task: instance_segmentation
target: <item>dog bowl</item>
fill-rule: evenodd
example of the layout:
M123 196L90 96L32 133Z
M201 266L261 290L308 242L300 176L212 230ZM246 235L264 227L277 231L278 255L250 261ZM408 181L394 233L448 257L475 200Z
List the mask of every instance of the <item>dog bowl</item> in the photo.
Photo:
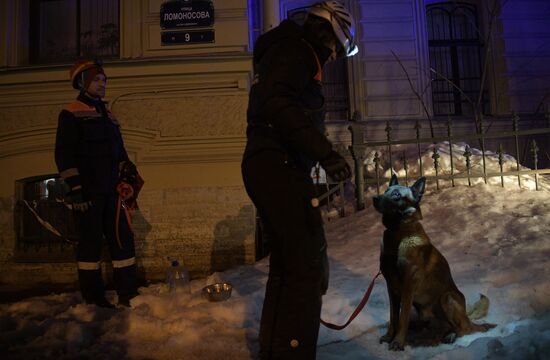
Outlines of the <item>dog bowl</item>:
M216 283L204 287L202 290L202 296L209 301L214 302L224 301L230 298L232 289L232 285L229 283Z

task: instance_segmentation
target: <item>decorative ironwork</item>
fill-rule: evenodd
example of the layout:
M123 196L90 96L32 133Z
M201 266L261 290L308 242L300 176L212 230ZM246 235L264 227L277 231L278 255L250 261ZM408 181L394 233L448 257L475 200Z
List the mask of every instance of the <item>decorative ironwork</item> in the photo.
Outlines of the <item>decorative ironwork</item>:
M539 186L538 182L540 174L550 174L550 168L539 169L538 148L536 142L529 142L533 155L532 159L535 166L534 170L522 169L519 163L519 137L530 137L550 134L550 128L548 127L519 130L519 118L515 113L511 121L513 131L489 132L459 135L461 141L473 141L481 144L481 155L479 170L479 174L473 172L474 165L470 146L466 145L463 154L456 154L456 149L453 148L453 142L457 139L451 120L447 124L447 135L422 138L420 134L420 125L418 120L415 125L416 137L406 139L394 139L388 122L386 125L387 141L366 141L364 135L366 123L361 127L357 127L361 133L353 133L351 149L358 145L376 149L389 149L396 145L409 145L417 148L421 175L426 177L428 181L435 180L438 190L440 180L449 180L454 184L456 179L467 179L468 186L472 186L472 178L482 178L486 184L489 178L496 177L501 177L501 186L504 186L504 176L518 176L518 187L522 187L521 176L530 175L535 175L536 189L538 190ZM486 139L501 139L508 138L515 142L516 156L516 169L504 171L504 161L506 160L502 144L497 151L500 169L496 170L487 169L487 160L488 152L485 146ZM434 145L432 152L432 158L434 163L435 175L424 175L422 169L422 161L421 144L436 144L449 141L449 151L451 166L451 174L441 173L441 167L439 149ZM376 184L376 191L380 195L380 184L390 179L379 175L384 169L381 165L381 155L379 150L374 153L374 165L375 179L365 175L365 184ZM408 182L410 167L410 159L407 159L406 150L398 155L403 162L403 168L405 172L404 181ZM461 173L455 170L455 156L459 157L461 155L465 158L466 170Z

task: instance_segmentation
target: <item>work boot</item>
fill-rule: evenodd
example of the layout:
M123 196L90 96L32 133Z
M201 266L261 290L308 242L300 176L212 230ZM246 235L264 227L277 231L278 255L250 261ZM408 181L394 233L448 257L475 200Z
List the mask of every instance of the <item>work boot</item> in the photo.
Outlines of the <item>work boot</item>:
M132 299L126 298L119 298L118 303L119 306L127 307L129 308L131 307L130 300Z
M118 298L118 305L130 308L131 306L130 302L134 297L138 295L136 292L135 294L127 295L119 295Z
M100 297L102 298L99 298L91 300L87 300L86 303L95 305L99 307L105 308L109 308L113 309L116 308L115 305L114 305L107 300L106 301L105 297Z

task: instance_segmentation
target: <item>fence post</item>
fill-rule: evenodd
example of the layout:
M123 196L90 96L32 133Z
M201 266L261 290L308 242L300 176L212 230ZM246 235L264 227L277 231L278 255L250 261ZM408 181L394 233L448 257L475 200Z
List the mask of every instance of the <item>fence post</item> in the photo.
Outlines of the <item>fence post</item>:
M406 156L406 152L404 151L403 150L402 155L403 168L405 172L405 185L408 186L408 165Z
M500 167L501 186L504 187L503 172L503 166L504 162L503 155L504 150L503 149L502 143L500 143L497 151L498 157L499 169Z
M375 152L373 160L375 168L375 172L377 188L377 195L380 195L380 185L379 168L380 158L378 152Z
M466 159L466 165L468 182L468 186L471 186L471 180L470 176L471 172L471 162L470 158L472 154L469 146L467 145L466 144L464 155Z
M339 193L342 200L342 205L339 211L339 216L341 217L345 217L345 210L344 191L344 182L342 181L341 183L340 181L338 185L339 189Z
M434 162L435 175L436 181L436 189L439 190L439 179L438 175L439 161L440 156L438 152L437 146L434 145L433 151L432 158Z
M537 145L535 140L532 140L531 147L531 151L533 155L534 167L534 171L538 170L538 153L539 149ZM538 172L535 172L535 182L537 192L539 190L538 185Z
M420 172L420 176L422 176L424 175L423 168L422 157L420 143L420 133L421 125L418 119L415 123L416 136L417 148L418 152L419 164Z
M392 150L392 135L391 133L393 128L391 126L389 120L386 121L386 126L385 130L387 135L388 151L389 163L390 172L393 173L393 169Z
M354 161L355 175L355 190L357 211L365 208L364 179L364 164L366 145L364 141L364 131L359 121L361 117L359 112L355 111L350 121L348 129L351 133L351 146L348 147Z
M513 111L512 123L515 141L516 161L516 169L518 173L517 175L518 179L518 186L521 190L521 176L519 172L520 170L519 158L520 156L519 151L519 147L518 132L519 128L518 124L519 120L519 116L514 112Z

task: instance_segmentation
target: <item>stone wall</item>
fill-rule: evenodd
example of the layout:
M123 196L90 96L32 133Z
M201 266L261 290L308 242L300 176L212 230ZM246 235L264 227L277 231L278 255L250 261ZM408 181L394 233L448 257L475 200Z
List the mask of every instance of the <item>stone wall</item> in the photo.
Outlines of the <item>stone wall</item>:
M135 217L134 229L136 234L136 250L138 262L144 270L148 279L162 279L169 264L167 257L182 261L194 277L206 275L213 271L226 269L237 265L254 261L254 210L241 186L216 187L201 187L175 188L144 191L139 202L140 208Z

